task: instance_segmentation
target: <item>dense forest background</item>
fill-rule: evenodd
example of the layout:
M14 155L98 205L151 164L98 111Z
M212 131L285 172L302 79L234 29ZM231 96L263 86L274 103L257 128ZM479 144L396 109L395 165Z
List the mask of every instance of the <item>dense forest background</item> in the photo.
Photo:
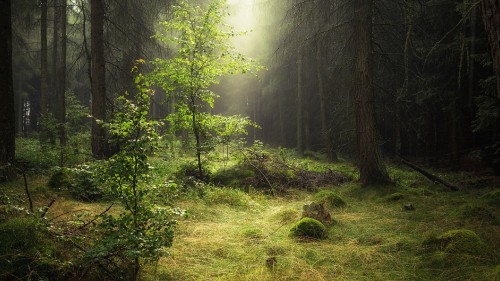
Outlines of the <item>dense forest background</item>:
M350 1L231 1L229 22L241 31L252 31L234 41L238 48L268 68L256 77L250 76L227 78L218 87L218 94L222 96L215 108L216 112L247 115L262 128L252 129L249 139L305 151L326 152L331 160L339 158L356 159L356 82L354 78L358 46L366 48L370 56L368 64L373 95L369 102L373 103L379 144L385 156L417 160L430 166L457 169L479 169L491 167L498 171L499 147L497 65L497 40L488 34L495 34L498 6L488 6L487 1L374 1L370 5L369 42L359 42L355 21L361 15L360 6ZM159 22L167 18L172 3L161 1L136 2L110 1L102 4L102 38L95 39L90 31L94 18L88 1L23 1L12 2L12 54L15 130L17 136L38 136L54 144L59 124L66 123L66 132L60 132L60 142L64 144L67 138L75 138L75 129L80 126L80 137L88 136L90 118L84 118L91 108L96 119L112 116L114 100L118 94L133 90L131 69L137 59L168 58L170 51L154 35L161 30ZM163 118L173 109L171 101L159 92L152 101L151 117ZM91 65L94 60L102 60L104 81L92 81ZM102 57L96 58L93 39L102 44ZM97 89L91 106L92 85ZM85 112L79 120L76 115Z
M500 36L500 0L99 0L0 0L0 280L333 280L497 280L500 275Z

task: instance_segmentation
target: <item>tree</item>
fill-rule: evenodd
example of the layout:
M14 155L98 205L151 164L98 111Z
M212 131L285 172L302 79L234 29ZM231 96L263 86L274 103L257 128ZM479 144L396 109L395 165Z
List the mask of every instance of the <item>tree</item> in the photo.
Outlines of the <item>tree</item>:
M61 146L64 147L66 143L66 132L65 128L66 118L66 108L65 104L66 96L65 94L66 90L66 66L67 44L67 34L66 30L67 22L67 0L61 0L59 10L60 21L61 31L60 38L61 58L57 69L57 73L56 77L58 78L57 88L57 107L56 114L58 125L59 137Z
M92 120L91 135L92 154L97 159L103 159L106 154L107 146L106 133L105 129L98 121L106 121L106 95L105 72L104 39L104 0L91 0L91 84L91 93L92 99L91 106Z
M0 116L0 163L7 163L15 160L15 127L14 104L12 61L12 34L11 11L11 0L0 0L0 61L2 62L0 65Z
M373 76L371 61L372 51L372 22L373 0L355 0L353 5L357 11L354 21L354 49L355 57L353 79L353 89L355 96L357 145L358 149L358 162L360 174L360 182L365 185L384 183L390 182L390 180L381 156L379 145L377 141L377 132L375 128L374 105L374 95L372 82Z
M166 43L173 43L173 47L177 51L172 59L158 59L154 61L155 70L152 74L152 79L170 95L175 96L177 113L170 115L171 125L184 128L188 125L194 134L199 177L203 178L201 155L211 147L210 135L214 117L208 111L214 107L214 101L218 96L210 90L211 86L218 83L221 76L239 73L245 73L251 70L252 61L237 53L229 43L229 39L237 35L232 29L228 30L222 29L225 0L213 0L205 7L190 5L187 1L181 1L172 9L173 18L169 21L162 23L170 34L157 36ZM172 32L175 36L169 36ZM241 122L247 122L245 118Z
M42 116L47 114L48 89L49 85L48 84L48 58L47 35L47 0L43 0L40 2L41 12L40 26L41 42L41 51L40 60L41 58L40 65L41 69L40 76L41 74L40 80L41 85L40 94L40 112Z
M482 0L481 3L482 16L485 29L487 33L488 39L490 46L490 51L493 63L493 66L496 73L497 85L496 90L498 99L500 96L500 0Z

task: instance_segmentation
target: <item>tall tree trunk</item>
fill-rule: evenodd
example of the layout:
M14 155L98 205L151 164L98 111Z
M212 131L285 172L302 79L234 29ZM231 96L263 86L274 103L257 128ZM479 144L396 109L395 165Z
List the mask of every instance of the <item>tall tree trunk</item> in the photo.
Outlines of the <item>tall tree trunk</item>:
M41 36L41 81L40 104L40 111L39 111L42 116L47 114L48 104L48 89L49 85L48 78L48 58L47 35L47 0L41 0L41 28L40 32Z
M13 84L12 61L12 35L11 12L11 0L0 0L0 62L0 74L0 145L0 163L5 163L15 161L15 117Z
M329 160L332 161L337 161L338 159L337 155L335 151L335 145L332 139L330 139L328 132L326 107L327 105L327 98L326 94L324 90L323 77L323 65L322 63L323 59L321 53L321 46L318 41L316 52L316 67L318 88L318 92L320 100L320 108L321 130L321 135L323 146Z
M66 142L65 120L66 110L65 102L66 80L66 64L67 42L66 26L67 24L67 0L61 0L60 14L61 34L61 57L60 64L58 68L57 76L59 80L58 86L57 107L57 118L59 126L59 137L61 146L65 146Z
M355 95L356 117L356 127L358 154L358 162L360 173L360 182L364 185L378 184L391 182L382 159L379 145L377 141L377 132L375 127L374 106L374 95L372 81L372 70L371 66L372 46L372 20L373 0L354 0L353 4L356 10L354 21L354 52L355 56L353 88Z
M299 49L297 56L297 126L296 130L297 136L297 147L299 154L303 154L304 150L303 137L303 100L302 77L302 70L303 66L302 57L302 53Z
M50 98L49 103L50 110L55 118L57 114L57 101L59 88L58 81L59 80L58 73L59 36L60 12L59 5L60 7L60 0L54 0L53 5L54 5L53 10L53 32L52 67L52 94ZM55 136L51 136L51 142L53 137Z
M101 124L98 124L97 120L106 121L106 96L105 73L104 39L104 0L91 0L91 84L91 91L92 101L91 105L92 119L92 127L91 131L92 137L91 143L93 156L97 159L103 159L106 154L106 134L105 130Z
M500 0L482 0L481 5L482 15L483 21L488 38L493 65L496 75L497 81L497 85L496 89L497 93L497 97L500 98Z

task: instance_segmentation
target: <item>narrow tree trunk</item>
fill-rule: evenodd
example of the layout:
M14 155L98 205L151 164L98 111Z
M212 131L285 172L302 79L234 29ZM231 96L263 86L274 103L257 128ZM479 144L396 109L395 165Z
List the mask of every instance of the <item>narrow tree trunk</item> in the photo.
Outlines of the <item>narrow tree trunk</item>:
M302 79L302 67L303 69L302 56L301 52L299 49L297 59L297 126L296 130L297 136L297 149L300 154L303 154L304 150L303 139L303 102Z
M482 0L481 5L482 15L483 21L488 38L493 65L496 74L497 82L497 97L500 98L500 0Z
M58 65L59 39L60 8L59 10L60 0L54 0L53 5L54 3L53 14L53 32L52 67L52 94L50 98L49 103L50 110L54 117L58 116L57 115L57 101L59 89L58 80L59 80L58 73ZM54 136L51 134L50 139L51 137L51 142L55 142Z
M61 0L60 14L61 32L61 58L57 76L59 80L58 86L59 88L57 92L58 93L57 100L57 118L59 126L59 133L60 145L64 147L66 143L65 117L66 113L65 99L66 81L66 64L67 42L66 26L67 24L67 0Z
M318 90L320 101L320 108L321 130L321 135L323 146L329 160L332 161L337 161L338 159L337 155L335 151L335 145L332 139L331 140L328 133L327 116L326 110L327 102L327 98L326 94L324 90L323 77L323 68L321 52L321 46L318 42L316 53L316 68L317 76Z
M4 163L13 162L15 159L15 120L13 82L12 63L12 35L11 12L11 0L0 0L0 62L0 74L0 145L0 163Z
M106 134L105 130L101 124L98 124L97 120L106 121L106 96L105 73L104 39L104 7L103 0L91 0L91 84L91 92L92 100L91 104L92 120L92 127L91 131L92 137L92 150L93 156L97 159L103 159L106 154Z
M48 58L47 35L47 0L41 0L41 28L40 32L41 36L41 81L40 104L40 111L39 111L41 115L45 115L47 113L48 103L47 105L48 89L49 85L48 84Z
M377 132L375 128L374 105L374 97L372 81L371 56L372 50L372 20L373 0L354 0L353 5L357 11L354 21L354 51L355 57L353 89L355 94L356 118L356 126L358 153L358 162L360 173L360 180L363 185L390 183L389 177L382 159L379 145L377 141Z

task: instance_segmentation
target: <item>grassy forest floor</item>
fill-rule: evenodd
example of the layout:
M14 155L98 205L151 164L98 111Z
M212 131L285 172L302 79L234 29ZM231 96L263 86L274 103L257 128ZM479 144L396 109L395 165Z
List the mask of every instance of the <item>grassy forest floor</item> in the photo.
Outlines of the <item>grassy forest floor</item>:
M232 181L231 187L208 185L191 192L169 199L177 207L185 209L188 215L179 220L173 245L169 250L170 255L160 259L158 266L146 266L141 275L142 280L232 280L500 280L500 179L466 173L433 172L460 186L461 190L453 192L442 186L434 184L416 172L394 165L389 167L391 177L396 184L389 186L362 187L354 180L339 185L308 188L283 188L273 196L264 190L235 186L234 180L240 180L232 168L239 165L235 162L220 167L215 176L225 176L225 182ZM28 181L36 208L45 206L53 199L57 199L46 214L49 220L64 221L76 213L100 213L109 206L110 202L85 203L74 199L65 191L55 192L47 187L48 175L29 174ZM296 238L290 235L290 230L301 217L303 205L318 199L317 193L323 190L331 190L345 201L346 206L329 208L334 224L328 228L325 239ZM356 178L355 168L347 163L330 164L316 160L293 158L293 165L311 170L332 169ZM154 180L160 182L166 180L176 168L167 159L153 158ZM13 182L0 184L0 189L11 197L22 197L23 183L21 178ZM450 238L449 230L469 229L481 238L477 241L470 237ZM404 205L411 203L413 210L404 209ZM119 207L113 207L111 213L119 213Z

